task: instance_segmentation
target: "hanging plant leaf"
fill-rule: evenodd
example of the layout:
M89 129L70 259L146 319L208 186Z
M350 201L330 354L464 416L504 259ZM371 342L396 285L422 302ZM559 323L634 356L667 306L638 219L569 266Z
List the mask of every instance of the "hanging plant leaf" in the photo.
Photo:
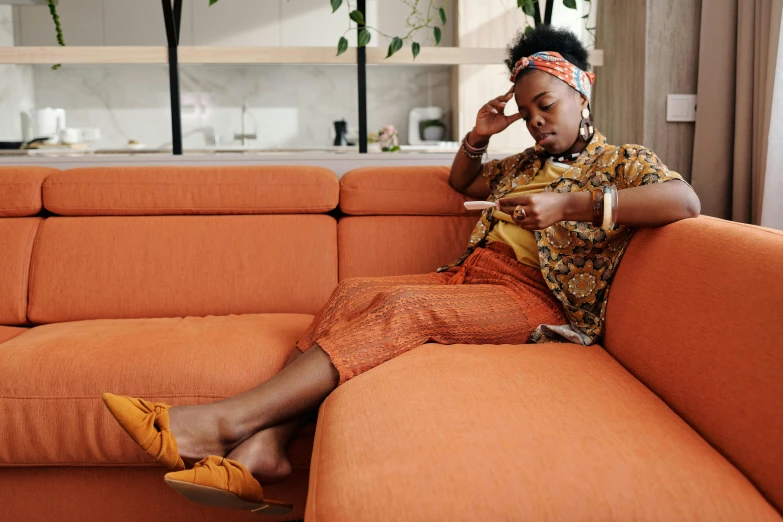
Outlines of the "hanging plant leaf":
M218 2L218 0L209 0L209 5L211 6Z
M341 5L342 3L342 0L331 0L331 5L333 14ZM213 0L209 0L211 1ZM214 0L216 1L218 0Z
M337 57L343 53L347 50L348 46L348 41L345 37L341 37L338 43Z
M388 49L388 53L386 59L390 57L401 49L403 45L402 39L398 37L394 37L390 43Z
M446 24L447 20L446 16L446 12L444 8L440 7L442 8L439 8L439 12L440 18L443 24Z
M371 40L371 33L366 29L361 29L358 36L358 45L359 47L363 47L367 45Z
M530 33L534 30L532 26L528 25L525 29L525 35L531 34Z
M355 10L350 13L350 19L357 23L359 25L365 25L364 17L361 11L357 10Z
M563 5L567 8L572 9L577 9L576 0L563 0Z
M440 42L442 37L442 33L441 28L436 26L433 29L434 36L436 45L439 45Z
M416 42L413 42L411 47L414 60L415 60L418 55L420 51L420 44Z
M534 16L535 10L535 2L538 0L517 0L518 7L523 10L524 13L528 16Z

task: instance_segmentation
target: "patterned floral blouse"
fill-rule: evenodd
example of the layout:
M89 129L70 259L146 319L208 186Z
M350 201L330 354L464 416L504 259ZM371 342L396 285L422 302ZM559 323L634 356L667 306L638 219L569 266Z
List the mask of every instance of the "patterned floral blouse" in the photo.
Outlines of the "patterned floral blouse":
M535 232L539 251L540 267L547 284L563 306L570 325L540 325L531 336L530 341L535 343L556 342L571 342L588 345L597 341L602 333L611 282L624 252L636 228L622 225L610 230L593 227L591 223L568 221L557 223L546 229ZM678 173L668 170L651 150L639 145L610 146L602 134L596 132L585 150L562 176L546 188L547 192L571 192L600 190L603 186L614 185L620 190L650 184L683 179ZM491 189L490 202L500 199L517 187L529 183L541 167L546 158L541 148L534 147L514 156L484 164L482 174ZM468 249L458 261L437 270L442 271L461 264L476 248L483 245L493 222L493 209L486 209L470 237Z

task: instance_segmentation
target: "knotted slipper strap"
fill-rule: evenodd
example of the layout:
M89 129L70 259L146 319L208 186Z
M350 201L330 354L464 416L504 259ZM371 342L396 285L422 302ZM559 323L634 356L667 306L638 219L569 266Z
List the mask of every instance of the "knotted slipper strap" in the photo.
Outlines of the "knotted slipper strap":
M171 406L160 402L152 402L141 399L104 393L102 397L103 402L127 434L145 451L159 462L170 469L179 470L185 470L183 459L179 455L176 441L171 431L168 410Z

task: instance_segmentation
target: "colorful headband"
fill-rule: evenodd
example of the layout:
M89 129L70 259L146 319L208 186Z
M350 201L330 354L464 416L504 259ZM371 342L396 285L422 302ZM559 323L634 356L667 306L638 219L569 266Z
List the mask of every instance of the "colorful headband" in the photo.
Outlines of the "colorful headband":
M565 59L557 52L538 52L528 57L524 57L517 61L511 73L510 82L515 82L518 75L521 71L527 68L536 69L550 74L560 79L582 94L589 100L591 92L591 85L595 79L595 74L583 71L573 64Z

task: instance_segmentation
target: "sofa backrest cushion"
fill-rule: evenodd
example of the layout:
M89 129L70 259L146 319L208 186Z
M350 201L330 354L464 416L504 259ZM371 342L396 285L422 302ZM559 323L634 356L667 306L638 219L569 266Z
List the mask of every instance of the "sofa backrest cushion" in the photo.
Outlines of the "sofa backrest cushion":
M102 215L242 214L324 213L333 210L338 205L339 185L336 175L326 168L305 166L256 166L156 167L112 167L86 168L67 170L48 177L43 187L44 206L54 214L74 216Z
M618 269L610 294L606 320L605 348L750 478L779 510L783 510L783 335L783 232L704 217L682 221L659 229L641 229L637 231Z
M28 281L31 255L37 230L43 219L35 217L25 218L0 218L0 325L18 325L27 323Z
M367 277L418 274L431 272L441 266L454 261L464 252L471 232L477 221L477 217L413 216L368 216L364 217L345 217L338 222L339 272L340 280L352 277Z
M0 217L8 217L31 216L38 214L42 209L42 184L46 177L59 171L55 169L42 167L3 166L0 170Z
M340 207L343 212L350 215L440 215L457 216L474 215L478 221L479 213L466 211L462 203L469 200L448 185L449 167L410 167L369 167L356 169L346 173L340 180Z
M269 215L253 216L54 217L46 220L40 229L31 266L28 317L34 323L45 323L104 318L148 318L286 312L315 314L326 301L337 282L337 244L335 219L325 215Z

